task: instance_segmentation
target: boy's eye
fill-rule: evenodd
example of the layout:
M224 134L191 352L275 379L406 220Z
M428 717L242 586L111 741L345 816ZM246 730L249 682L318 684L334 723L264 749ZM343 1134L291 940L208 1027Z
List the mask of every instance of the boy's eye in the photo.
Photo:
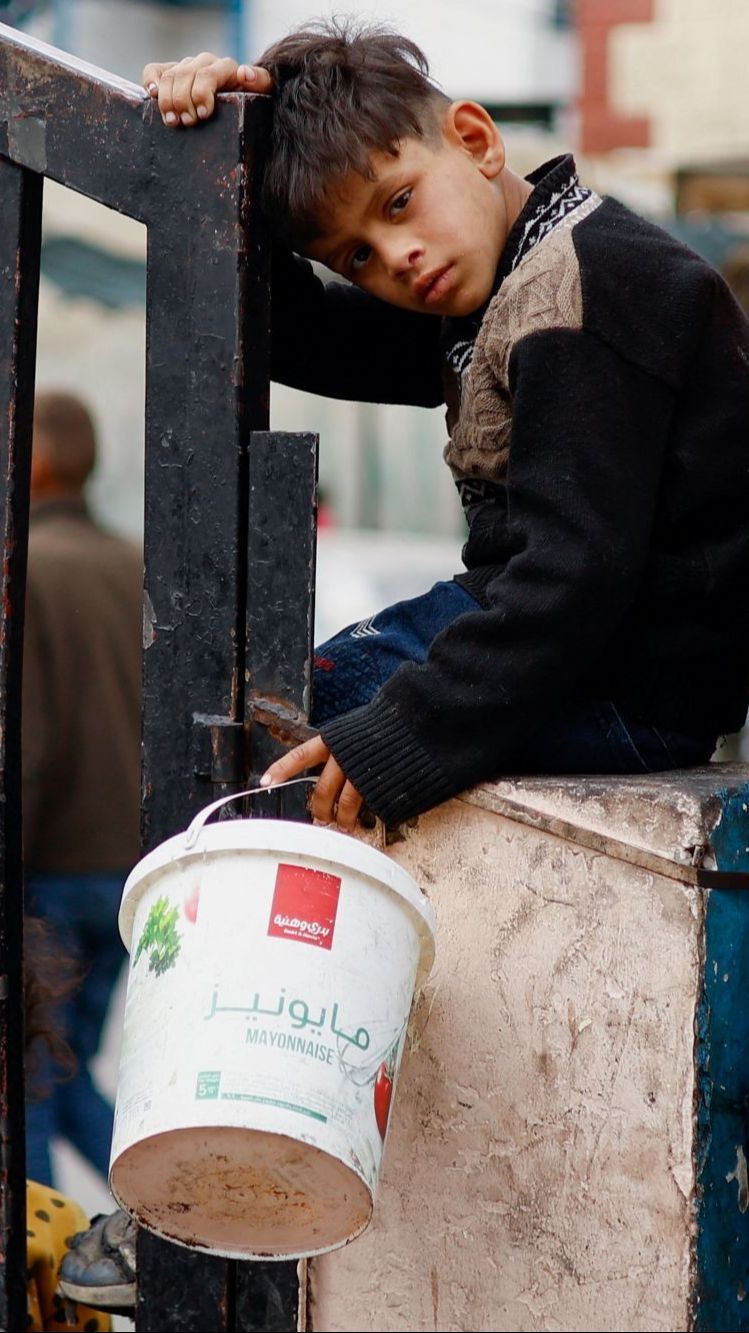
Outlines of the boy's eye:
M370 246L362 245L353 254L350 263L352 270L356 271L362 268L367 262L371 252Z
M391 203L389 210L391 216L402 212L408 204L411 197L412 191L410 188L400 193Z

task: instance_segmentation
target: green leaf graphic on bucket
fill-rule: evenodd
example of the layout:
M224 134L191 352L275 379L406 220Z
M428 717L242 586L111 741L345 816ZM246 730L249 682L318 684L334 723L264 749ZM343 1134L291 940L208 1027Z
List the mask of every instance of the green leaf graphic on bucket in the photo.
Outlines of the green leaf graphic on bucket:
M147 953L149 960L149 970L160 976L174 966L181 949L181 936L175 925L179 912L178 906L171 906L167 897L162 895L151 907L133 959L133 967L137 964L142 953Z

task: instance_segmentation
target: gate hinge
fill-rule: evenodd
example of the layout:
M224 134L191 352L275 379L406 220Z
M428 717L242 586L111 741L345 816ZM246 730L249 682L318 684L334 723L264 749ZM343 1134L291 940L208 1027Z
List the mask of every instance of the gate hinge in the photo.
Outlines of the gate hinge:
M244 773L245 740L243 723L218 715L193 713L192 756L194 775L216 784L242 782Z

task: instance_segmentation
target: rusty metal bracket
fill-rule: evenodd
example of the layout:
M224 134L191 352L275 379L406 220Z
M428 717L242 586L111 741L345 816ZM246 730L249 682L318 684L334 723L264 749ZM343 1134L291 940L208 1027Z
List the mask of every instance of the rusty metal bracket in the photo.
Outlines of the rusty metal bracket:
M263 727L281 746L292 747L302 743L316 734L315 729L307 724L302 713L276 700L259 695L249 699L247 725L220 715L197 713L192 714L192 772L194 776L215 784L227 784L242 781L249 758L251 768L253 726Z
M264 727L278 743L289 747L298 745L316 735L316 729L307 723L302 712L289 708L277 700L251 693L248 708L250 723L250 748L252 744L252 728L254 724Z
M243 724L223 716L199 713L192 713L192 767L193 775L215 784L235 783L242 780L244 768L245 740Z

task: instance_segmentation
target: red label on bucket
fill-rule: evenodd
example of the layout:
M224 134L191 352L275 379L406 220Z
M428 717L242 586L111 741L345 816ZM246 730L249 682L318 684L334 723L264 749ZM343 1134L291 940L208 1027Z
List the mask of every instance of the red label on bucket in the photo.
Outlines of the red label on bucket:
M341 882L340 877L299 865L278 864L276 880L267 935L293 939L331 950Z

